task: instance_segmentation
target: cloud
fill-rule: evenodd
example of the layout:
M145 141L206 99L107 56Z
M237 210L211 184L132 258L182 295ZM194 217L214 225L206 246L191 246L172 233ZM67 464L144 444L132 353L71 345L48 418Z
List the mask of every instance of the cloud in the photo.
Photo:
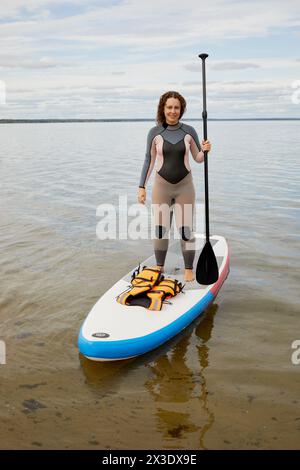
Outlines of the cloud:
M0 35L11 36L23 36L31 39L33 43L37 40L50 41L54 44L58 44L63 40L79 47L89 44L94 47L101 44L106 47L129 47L136 51L155 50L159 51L190 46L199 46L199 41L235 38L255 37L273 32L277 28L300 26L300 7L298 1L288 0L282 3L277 0L272 0L272 9L269 0L263 0L259 2L247 1L240 2L227 0L213 0L209 2L198 0L175 0L169 1L153 0L144 3L139 0L128 0L110 4L106 2L87 2L89 8L81 14L59 17L51 17L51 2L41 0L31 0L27 2L23 0L14 0L12 6L4 8L2 15L15 13L16 22L10 21L1 25ZM34 11L35 17L22 18L21 11ZM70 6L75 4L83 6L83 1L64 2ZM45 9L50 12L45 16Z
M19 57L18 58L9 56L0 56L0 68L4 68L11 69L15 68L28 69L43 69L59 67L64 66L71 66L71 64L67 64L62 62L56 61L49 57L43 57L38 60L24 60Z
M233 62L227 61L229 62L222 62L216 63L211 65L211 69L214 70L242 70L251 68L253 69L260 68L260 65L254 63L240 62Z
M65 113L72 117L79 115L98 115L100 105L103 116L144 117L153 116L159 95L169 89L177 89L189 98L189 114L198 113L201 102L201 61L196 57L202 49L212 52L207 63L209 81L207 87L212 111L217 115L221 113L237 111L236 104L240 104L241 110L262 109L269 110L280 97L288 96L288 83L299 77L299 60L287 56L275 58L273 52L263 57L260 50L258 57L252 57L241 48L253 38L267 39L269 44L282 33L296 35L295 31L300 22L300 5L298 0L287 0L283 3L278 0L245 1L229 0L185 0L160 1L120 0L11 0L1 5L0 22L0 39L4 53L0 54L0 79L5 81L7 86L8 104L4 111L8 113L22 113L22 102L27 113L31 109L31 114L43 112L45 116ZM290 108L286 107L286 112L296 112L296 107ZM234 48L226 47L228 39ZM200 79L195 81L195 71Z
M235 70L241 70L258 69L263 70L279 68L285 67L288 68L299 68L299 64L298 62L300 59L292 59L287 57L271 58L268 57L264 58L254 58L250 60L244 60L228 61L220 60L222 61L215 60L211 58L206 61L206 67L213 71L219 71L223 72ZM191 72L199 73L201 66L200 59L199 61L184 64L183 67L187 70Z
M24 104L24 112L42 117L71 118L88 117L92 118L119 117L154 117L161 90L159 87L143 88L117 87L99 86L95 87L46 88L37 90L23 89L9 89L7 96L7 106L9 113L20 112ZM261 115L274 115L274 109L284 106L285 110L290 113L296 108L292 106L290 98L292 90L286 81L279 82L273 81L255 82L251 81L237 82L221 82L209 83L207 91L209 117L227 117L234 116L239 117ZM189 110L185 117L201 117L202 105L202 97L199 87L188 87L182 86L180 90L187 100ZM101 108L101 115L98 114Z
M102 6L115 3L111 0L88 0L90 1L82 0L10 0L1 3L0 21L2 22L23 19L40 19L59 16L71 16L75 15L79 12L85 11L90 9L94 6Z

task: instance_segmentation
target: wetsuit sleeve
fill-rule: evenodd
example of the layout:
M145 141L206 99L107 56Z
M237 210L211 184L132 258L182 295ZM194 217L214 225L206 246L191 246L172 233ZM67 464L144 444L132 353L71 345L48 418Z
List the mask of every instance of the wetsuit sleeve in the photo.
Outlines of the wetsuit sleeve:
M192 136L190 149L193 157L195 161L199 162L199 163L203 161L203 154L197 133L193 127L191 125L189 129L189 134ZM199 153L200 151L200 155Z
M156 157L156 149L154 139L156 135L155 128L152 128L148 133L146 149L144 164L142 169L139 187L144 189L152 172L154 165Z

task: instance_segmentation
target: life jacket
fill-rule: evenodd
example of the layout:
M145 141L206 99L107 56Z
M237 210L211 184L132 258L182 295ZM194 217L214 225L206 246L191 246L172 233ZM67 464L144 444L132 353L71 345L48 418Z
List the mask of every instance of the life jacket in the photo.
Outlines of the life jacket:
M158 269L143 267L142 271L140 271L140 265L132 275L131 282L131 286L117 297L117 302L124 305L132 305L133 299L137 298L146 292L151 290L163 277L162 272Z
M117 297L117 301L123 305L138 306L142 306L150 310L154 310L158 311L161 310L163 303L168 301L171 298L182 292L184 286L175 279L165 278L159 270L152 268L148 268L144 267L140 273L139 269L133 273L131 281L131 286Z
M147 306L148 310L154 310L158 311L161 310L163 303L167 303L166 301L171 298L176 296L178 293L182 292L184 286L179 282L175 279L168 278L164 278L159 284L153 287L150 291L146 292L146 296L150 301Z

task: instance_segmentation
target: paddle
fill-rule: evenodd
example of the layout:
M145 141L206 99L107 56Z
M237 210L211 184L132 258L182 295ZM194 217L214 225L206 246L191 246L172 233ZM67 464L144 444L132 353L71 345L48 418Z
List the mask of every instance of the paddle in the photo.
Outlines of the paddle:
M199 284L208 285L215 283L218 279L219 273L217 262L214 252L209 239L209 205L208 182L208 170L207 151L204 151L204 164L205 186L205 212L206 234L206 242L199 257L196 270L196 279ZM203 122L203 128L204 140L207 140L207 121L206 98L206 85L205 64L205 60L209 55L204 53L199 55L202 60L202 74L203 96L203 110L202 114Z

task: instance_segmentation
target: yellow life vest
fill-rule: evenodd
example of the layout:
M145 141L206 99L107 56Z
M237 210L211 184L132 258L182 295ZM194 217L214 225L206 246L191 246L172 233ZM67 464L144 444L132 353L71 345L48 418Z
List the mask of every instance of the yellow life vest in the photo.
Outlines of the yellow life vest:
M163 277L162 273L159 269L149 268L144 266L141 272L139 266L133 274L131 280L131 286L117 297L117 302L124 305L131 305L131 301L136 297L138 297L146 292L151 290Z
M175 279L168 278L164 278L159 284L153 287L150 291L146 292L146 296L150 299L150 304L146 307L150 310L154 310L157 311L161 310L163 302L171 298L176 296L178 293L182 292L184 286L179 282Z
M140 272L139 268L133 273L131 281L131 286L117 297L117 302L124 305L137 306L142 306L148 309L157 311L161 310L163 302L164 302L182 292L184 286L176 279L164 278L160 270L152 268L148 268L144 266L141 272Z

